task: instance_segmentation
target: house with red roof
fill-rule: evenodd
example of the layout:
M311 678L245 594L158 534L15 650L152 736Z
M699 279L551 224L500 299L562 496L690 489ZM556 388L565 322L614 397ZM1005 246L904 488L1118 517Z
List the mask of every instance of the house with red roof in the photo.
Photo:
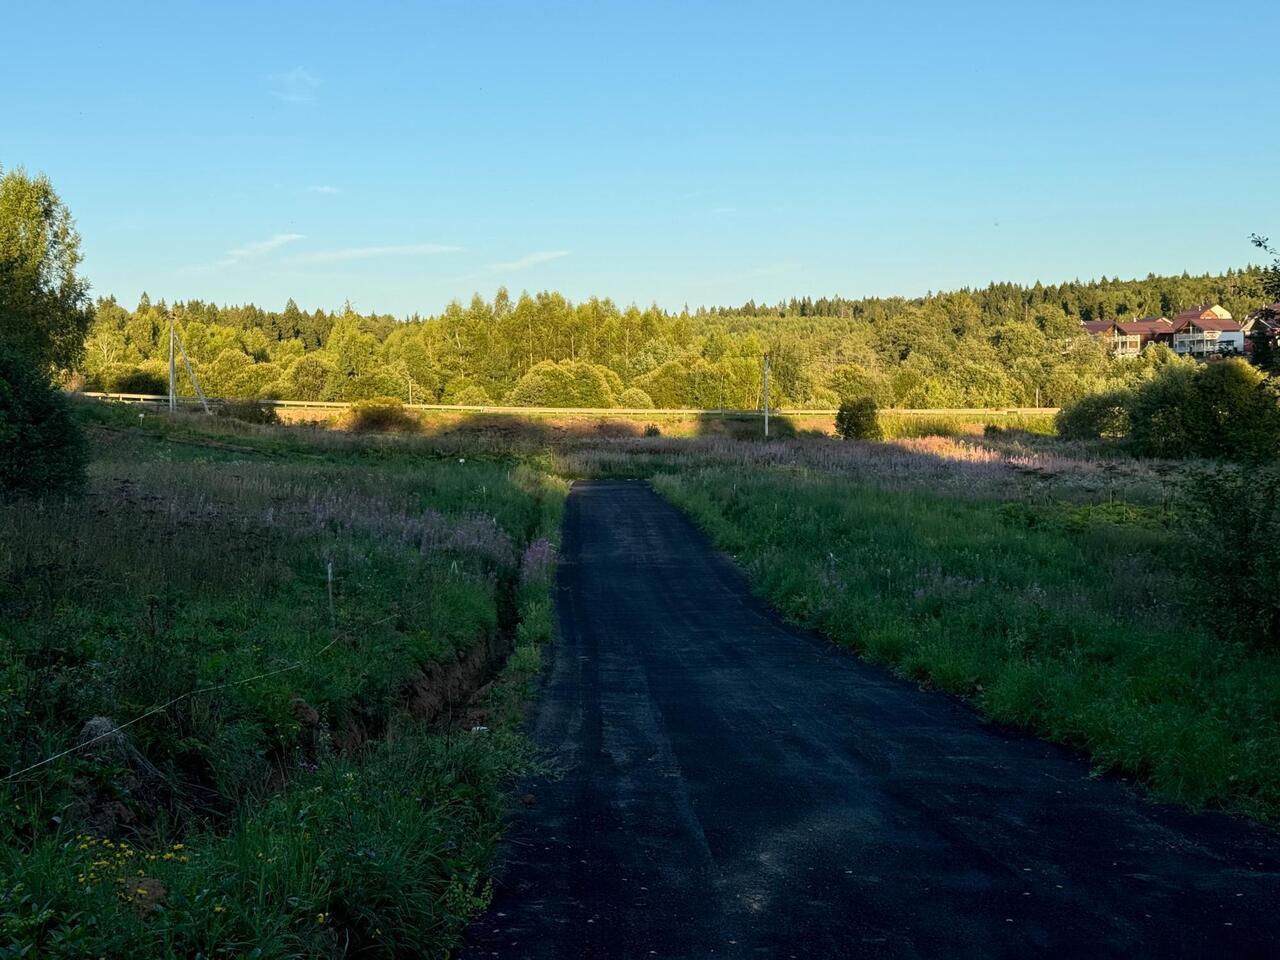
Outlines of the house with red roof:
M1200 358L1225 354L1243 354L1245 347L1245 335L1242 325L1233 319L1230 313L1219 305L1203 305L1178 313L1173 320L1171 345L1176 354Z
M1164 317L1146 317L1134 321L1107 320L1086 322L1082 325L1094 338L1102 341L1112 354L1119 357L1137 357L1150 342L1171 342L1173 324Z

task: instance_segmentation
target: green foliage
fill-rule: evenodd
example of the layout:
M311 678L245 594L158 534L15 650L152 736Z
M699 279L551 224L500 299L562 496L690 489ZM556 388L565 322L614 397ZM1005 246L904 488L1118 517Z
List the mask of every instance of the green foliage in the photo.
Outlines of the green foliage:
M879 422L877 404L872 397L866 396L861 398L843 400L839 408L835 420L835 428L837 435L846 440L877 440L883 438L883 431Z
M1056 426L1059 437L1070 440L1095 440L1101 438L1117 438L1126 436L1129 432L1129 408L1132 398L1128 391L1120 390L1088 395L1061 409L1056 418Z
M21 168L5 172L0 168L0 348L26 354L38 369L70 369L82 356L84 337L91 318L87 308L88 283L75 274L81 260L79 238L70 214L45 175L30 177Z
M1280 452L1280 396L1265 376L1242 360L1230 359L1197 366L1168 366L1134 390L1129 407L1131 439L1136 450L1143 455L1174 458L1192 456L1248 461L1273 460Z
M1013 509L1003 501L1019 488L1007 487L988 499L968 488L951 492L922 483L876 482L857 461L823 470L816 455L804 471L697 464L679 472L658 465L655 488L690 513L721 547L739 560L762 593L788 615L917 680L969 698L990 717L1089 752L1097 768L1134 774L1168 800L1229 807L1272 822L1280 821L1280 724L1280 660L1274 649L1223 643L1214 629L1197 623L1193 609L1208 598L1212 617L1228 623L1244 590L1255 594L1244 620L1255 635L1275 626L1277 568L1276 481L1255 492L1219 490L1209 502L1225 521L1246 497L1254 496L1255 507L1217 532L1225 550L1249 523L1258 527L1243 553L1215 555L1212 576L1244 578L1228 603L1207 587L1204 561L1182 570L1189 546L1182 523L1154 504L1044 504L1042 486ZM929 467L922 460L908 475L914 478Z
M0 348L0 495L20 495L32 497L77 492L84 484L87 456L82 434L69 413L65 398L50 385L46 377L26 354Z
M441 402L445 404L464 406L485 406L492 405L492 400L489 394L483 387L464 377L457 377L447 383L442 393Z
M406 408L402 401L388 396L354 402L348 411L347 426L353 430L363 432L413 432L421 429L421 421L413 412Z
M609 370L598 366L579 361L544 361L537 364L521 377L507 398L508 403L515 406L601 408L615 406L609 380Z
M617 405L624 409L653 409L655 405L649 395L637 387L633 387L623 390L617 397Z
M1249 469L1225 468L1194 475L1186 496L1186 510L1193 520L1191 531L1193 548L1187 556L1182 582L1195 584L1203 604L1200 610L1214 631L1227 640L1239 641L1280 656L1280 467Z
M86 496L49 511L0 502L0 608L7 612L0 643L0 777L74 744L86 719L106 716L119 723L197 687L206 689L127 729L124 749L76 753L0 786L0 954L43 957L336 956L444 956L489 895L485 872L504 809L503 786L530 761L529 749L514 733L520 698L551 629L549 588L563 485L523 465L442 456L421 441L246 427L202 417L137 419L136 411L81 400L75 410L103 439ZM443 701L451 671L474 662L476 685L491 676L483 656L508 629L518 642L519 657L477 705L489 712L488 734L448 733L413 715Z
M771 355L771 407L832 408L843 398L872 396L881 407L946 408L1005 406L1062 406L1088 394L1132 386L1150 376L1165 350L1137 360L1112 359L1081 327L1080 320L1175 313L1189 304L1218 301L1240 318L1264 303L1264 270L1252 269L1219 276L1170 277L1026 287L1004 284L914 298L822 299L672 313L592 299L576 304L553 292L451 304L438 316L401 320L351 310L303 312L292 302L281 311L189 301L168 306L144 298L132 312L109 299L98 301L81 372L94 385L110 367L163 360L168 316L173 313L199 376L234 396L350 401L383 395L446 404L486 405L503 397L518 405L599 405L637 388L659 408L754 410L762 407L762 354Z
M101 376L99 384L106 392L115 393L157 395L168 395L168 382L166 373L154 368L121 364L106 369Z

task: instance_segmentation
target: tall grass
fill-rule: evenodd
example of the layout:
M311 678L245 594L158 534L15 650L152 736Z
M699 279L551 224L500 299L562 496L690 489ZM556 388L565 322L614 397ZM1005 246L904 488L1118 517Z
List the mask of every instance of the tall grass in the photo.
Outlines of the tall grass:
M1275 823L1280 816L1280 658L1219 639L1188 612L1196 602L1195 583L1177 575L1186 545L1177 514L1156 504L1073 503L1001 485L1002 496L959 496L950 486L887 484L836 472L713 465L657 472L656 488L691 514L723 548L738 557L763 594L792 617L918 680L968 698L992 718L1089 752L1098 768L1140 777L1160 796L1194 805L1213 804Z
M512 728L522 679L538 667L537 644L549 637L549 581L564 484L516 461L447 456L440 449L188 418L170 422L89 408L82 413L98 443L86 497L37 507L0 504L0 759L1 778L76 744L87 721L106 731L175 698L182 698L114 737L0 784L0 942L43 956L300 956L360 952L440 956L485 898L484 859L499 828L502 782L529 757ZM481 669L513 640L519 645L506 682L492 686L488 703L464 707L494 715L487 733L444 733L414 714L446 702L466 669Z

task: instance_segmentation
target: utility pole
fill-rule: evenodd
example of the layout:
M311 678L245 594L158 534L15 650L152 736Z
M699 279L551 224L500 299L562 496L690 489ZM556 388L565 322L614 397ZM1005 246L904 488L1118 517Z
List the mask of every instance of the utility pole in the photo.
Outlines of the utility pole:
M765 352L763 359L763 393L764 415L764 435L767 440L769 434L769 416L770 408L769 385L769 353Z
M175 413L177 405L176 383L175 348L175 321L172 313L169 313L169 350L168 361L169 383L169 410L171 414Z

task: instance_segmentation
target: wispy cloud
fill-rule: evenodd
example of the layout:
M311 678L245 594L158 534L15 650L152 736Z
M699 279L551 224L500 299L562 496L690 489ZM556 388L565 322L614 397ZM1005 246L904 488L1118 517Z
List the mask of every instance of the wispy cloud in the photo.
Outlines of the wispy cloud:
M291 102L303 102L312 100L322 80L304 68L298 66L286 72L267 75L271 94L282 101Z
M540 264L560 259L569 255L572 251L562 250L556 251L545 251L532 253L515 260L488 264L473 272L452 279L448 282L454 283L465 282L511 273Z
M262 256L288 244L304 238L304 235L293 233L284 233L275 235L265 240L253 241L228 251L227 257L234 261Z
M186 272L200 273L232 266L243 261L262 257L286 245L304 238L304 235L295 233L282 233L263 240L251 241L227 251L223 257L211 263L192 267L184 268Z
M350 248L304 253L291 258L289 262L295 264L321 264L394 257L425 256L459 251L460 247L438 244L422 243L420 244L386 245Z
M338 187L330 185L309 185L303 188L303 192L315 194L330 195L337 195L342 192Z

